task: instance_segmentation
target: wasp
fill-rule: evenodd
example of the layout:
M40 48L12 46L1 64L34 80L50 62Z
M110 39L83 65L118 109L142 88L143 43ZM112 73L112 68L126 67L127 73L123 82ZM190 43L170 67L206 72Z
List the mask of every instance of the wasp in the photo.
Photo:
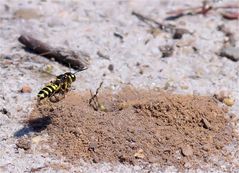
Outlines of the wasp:
M58 75L54 81L52 81L49 83L39 91L38 96L37 94L38 101L42 100L46 98L52 99L50 98L55 97L56 97L56 94L62 94L64 96L67 91L68 93L69 88L70 88L72 83L76 80L76 76L75 74L80 71L78 71L74 73L69 72L63 73L65 74Z

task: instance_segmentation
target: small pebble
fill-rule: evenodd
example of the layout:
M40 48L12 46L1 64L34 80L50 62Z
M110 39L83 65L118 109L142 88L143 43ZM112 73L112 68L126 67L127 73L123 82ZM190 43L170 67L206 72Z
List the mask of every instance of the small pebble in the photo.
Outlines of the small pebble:
M103 104L99 104L99 110L102 111L106 112L107 110Z
M159 47L160 50L162 54L163 59L164 57L168 57L172 56L174 50L173 46L167 45Z
M103 51L97 51L97 55L102 58L105 59L110 60L110 58L107 54L103 53L101 52Z
M0 111L1 113L5 114L9 113L8 112L6 108L2 108Z
M25 150L29 150L31 148L31 144L29 140L25 138L21 139L20 138L16 144L17 147Z
M212 129L210 122L206 119L204 118L202 118L201 122L203 123L203 127L207 129Z
M218 92L219 93L214 94L214 97L221 102L224 102L222 101L226 98L229 98L230 97L230 93L227 89L223 89Z
M193 150L191 146L187 145L181 148L181 153L182 151L183 156L189 156L193 155Z
M110 64L108 67L109 71L113 72L114 71L114 67L113 64Z
M205 144L205 146L204 144L202 149L207 152L210 151L211 147L209 144Z
M234 104L234 100L230 98L224 98L223 101L224 104L228 106L233 106Z
M145 157L144 152L142 149L139 149L134 155L135 158L142 159Z
M28 85L23 85L21 90L20 91L20 92L25 93L31 93L32 90L30 86Z
M174 36L173 34L173 39L181 39L184 34L189 34L190 32L186 29L181 28L177 28L175 31Z
M159 28L153 28L149 30L149 33L153 35L154 38L160 35L162 32Z
M97 147L97 143L95 142L91 142L88 147L89 152L90 151L94 151Z
M143 69L140 69L139 72L139 74L143 75L144 73Z
M12 57L10 55L6 55L4 56L3 57L3 58L8 60L12 60Z
M188 168L192 167L191 163L187 162L184 164L185 169L186 168Z

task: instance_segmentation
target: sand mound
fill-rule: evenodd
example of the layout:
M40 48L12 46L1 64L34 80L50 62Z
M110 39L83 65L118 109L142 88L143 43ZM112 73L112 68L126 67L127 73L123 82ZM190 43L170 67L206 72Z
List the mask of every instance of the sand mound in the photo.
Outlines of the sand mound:
M34 112L30 122L34 122L33 126L39 130L42 125L42 120L39 125L35 122L37 118L45 117L50 117L51 123L47 120L48 126L44 126L52 139L50 141L53 145L55 152L59 153L74 162L80 159L96 163L101 162L117 162L133 164L154 163L164 166L175 165L178 169L202 167L206 165L212 165L216 166L220 161L227 162L227 156L225 147L233 142L233 129L227 118L226 110L218 106L216 101L209 97L202 96L178 95L154 91L145 91L129 89L125 89L119 93L114 95L108 92L98 95L99 102L104 106L104 111L96 111L88 104L90 97L88 93L69 93L62 101L50 105L44 104L38 107Z

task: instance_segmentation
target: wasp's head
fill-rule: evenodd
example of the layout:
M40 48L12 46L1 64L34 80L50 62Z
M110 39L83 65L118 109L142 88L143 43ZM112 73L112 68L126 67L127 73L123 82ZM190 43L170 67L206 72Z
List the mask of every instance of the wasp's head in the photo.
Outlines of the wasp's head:
M76 76L72 73L71 72L67 72L66 74L65 72L65 76L68 76L66 77L72 81L70 82L74 82L76 80Z

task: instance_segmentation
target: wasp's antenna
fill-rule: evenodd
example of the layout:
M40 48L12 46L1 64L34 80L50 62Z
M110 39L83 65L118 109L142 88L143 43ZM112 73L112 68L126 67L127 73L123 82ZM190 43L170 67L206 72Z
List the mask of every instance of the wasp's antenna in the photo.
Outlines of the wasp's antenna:
M72 64L68 63L69 68L71 69L71 65Z
M78 70L74 73L72 74L75 74L81 71L83 71L89 68L85 67L82 69Z
M80 70L76 71L74 74L73 72L74 75L82 70Z

